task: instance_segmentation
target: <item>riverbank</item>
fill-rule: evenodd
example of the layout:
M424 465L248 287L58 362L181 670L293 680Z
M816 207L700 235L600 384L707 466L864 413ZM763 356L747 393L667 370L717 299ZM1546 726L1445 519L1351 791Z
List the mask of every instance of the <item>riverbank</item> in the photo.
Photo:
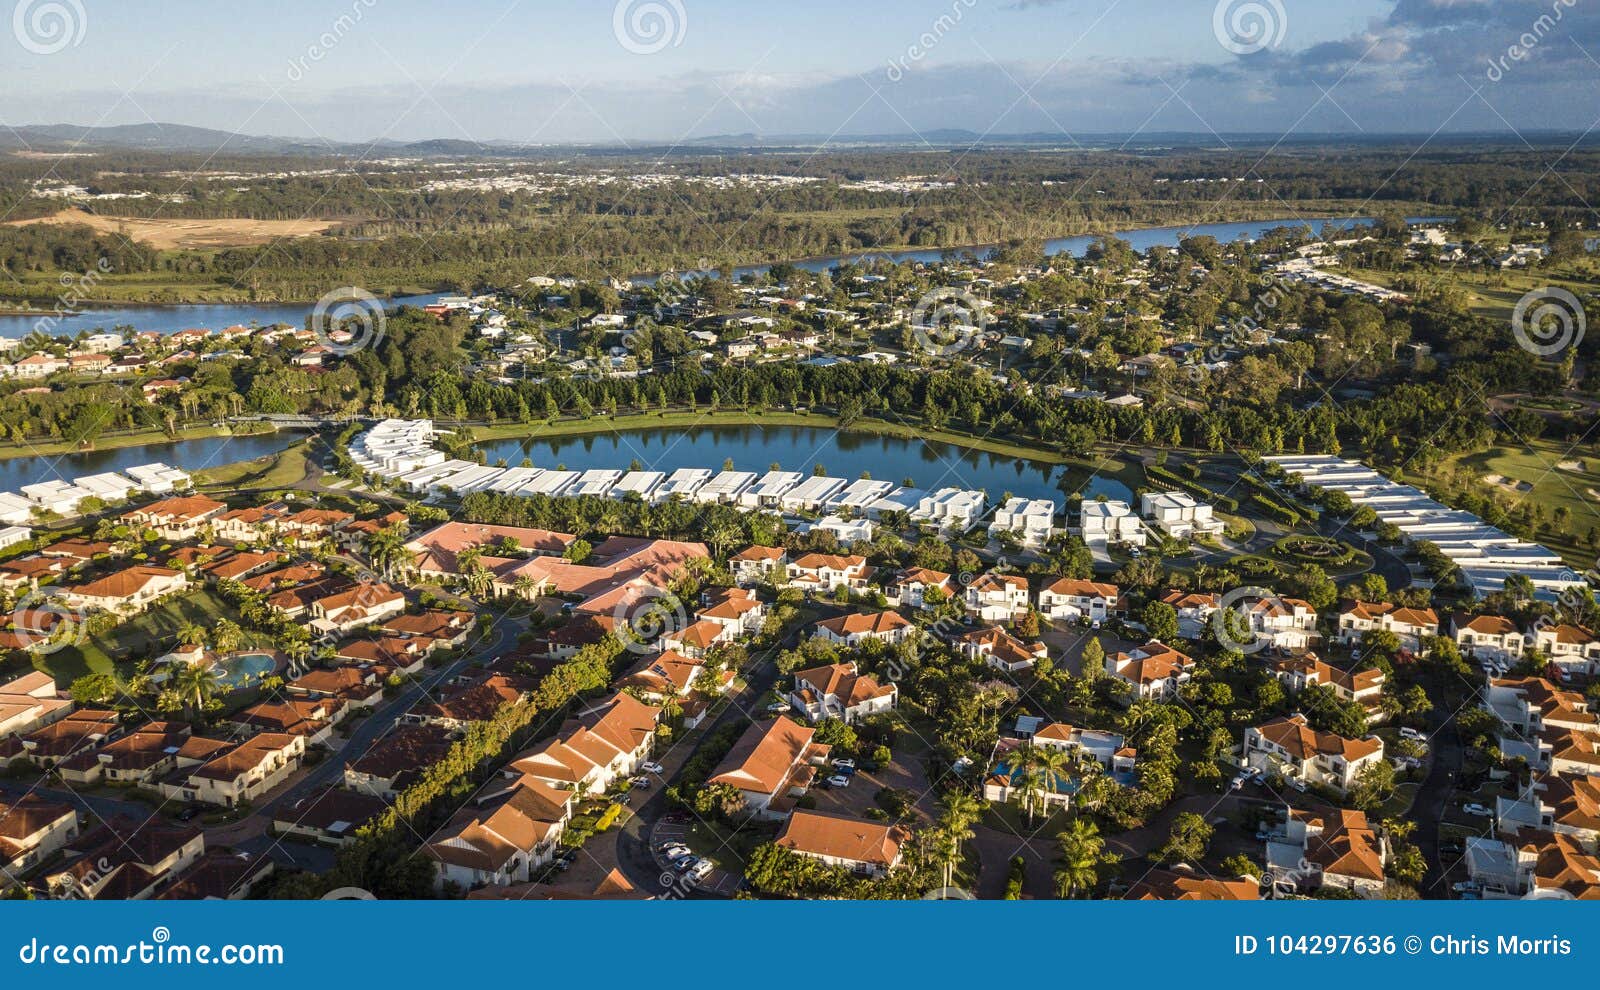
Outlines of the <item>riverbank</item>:
M208 425L180 428L173 436L156 429L121 435L102 436L92 446L84 447L63 441L26 444L0 444L0 461L29 457L96 453L131 447L171 443L189 440L249 436L277 432L271 428L242 431Z

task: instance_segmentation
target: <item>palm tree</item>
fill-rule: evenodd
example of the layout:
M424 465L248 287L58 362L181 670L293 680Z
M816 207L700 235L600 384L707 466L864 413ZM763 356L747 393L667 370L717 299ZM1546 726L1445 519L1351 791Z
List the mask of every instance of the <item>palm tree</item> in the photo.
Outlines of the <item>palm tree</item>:
M192 664L184 667L174 678L174 688L187 705L192 701L192 710L196 713L202 712L208 701L221 690L221 681L212 665L200 664Z
M479 562L475 560L462 570L462 581L469 593L475 597L481 597L487 593L493 582L493 574Z
M1044 776L1039 770L1038 753L1032 745L1025 743L1007 755L1012 785L1017 802L1027 815L1031 827L1035 807L1043 793Z
M944 886L948 887L952 885L954 865L960 856L963 843L974 835L971 825L976 822L981 814L983 805L972 794L959 790L951 790L940 798L941 809L940 824L936 832L936 855L944 863Z
M1071 755L1064 751L1053 747L1034 748L1033 755L1034 764L1041 776L1044 787L1053 793L1060 793L1060 787L1068 777L1070 771L1076 762Z
M1062 898L1071 899L1078 891L1091 889L1099 880L1098 867L1105 861L1104 842L1096 826L1086 819L1075 818L1058 837L1061 851L1061 867L1055 872L1055 879Z
M372 566L386 578L392 578L403 568L408 556L403 539L398 533L391 529L383 529L369 536L365 544L365 549Z
M208 632L206 628L194 622L185 622L178 627L177 636L180 644L202 647L206 646L208 639Z
M522 598L531 600L537 587L536 582L527 574L517 575L513 583L513 590Z

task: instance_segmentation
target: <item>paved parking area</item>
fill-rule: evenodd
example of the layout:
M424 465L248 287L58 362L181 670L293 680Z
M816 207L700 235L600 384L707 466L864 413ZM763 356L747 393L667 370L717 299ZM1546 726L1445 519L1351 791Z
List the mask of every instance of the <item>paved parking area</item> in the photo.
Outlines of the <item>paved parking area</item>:
M700 851L694 850L690 838L690 826L688 822L662 820L655 823L651 829L648 840L652 856L661 874L658 882L659 892L681 890L685 885L678 880L678 872L660 851L660 847L670 842L681 842L698 855ZM698 893L715 896L730 897L737 891L741 880L739 876L719 867L692 888Z

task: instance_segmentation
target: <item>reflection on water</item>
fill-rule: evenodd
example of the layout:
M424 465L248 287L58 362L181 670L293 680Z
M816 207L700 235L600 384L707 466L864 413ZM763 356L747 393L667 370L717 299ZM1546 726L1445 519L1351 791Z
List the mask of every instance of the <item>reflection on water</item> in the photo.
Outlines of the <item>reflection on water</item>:
M717 426L691 429L644 429L573 437L499 440L479 445L492 465L502 460L514 467L529 459L536 468L563 466L568 470L627 469L636 460L642 469L669 472L684 468L720 469L729 459L737 470L765 472L775 464L783 469L810 474L820 467L834 477L857 478L863 475L930 490L945 487L984 489L993 499L1007 493L1025 497L1063 499L1057 484L1063 471L1059 466L933 441L811 427Z
M136 465L160 462L191 472L230 463L276 454L289 446L296 436L286 433L268 433L247 436L195 439L81 453L0 459L0 492L16 492L25 485L60 479L69 481L80 476L121 470Z

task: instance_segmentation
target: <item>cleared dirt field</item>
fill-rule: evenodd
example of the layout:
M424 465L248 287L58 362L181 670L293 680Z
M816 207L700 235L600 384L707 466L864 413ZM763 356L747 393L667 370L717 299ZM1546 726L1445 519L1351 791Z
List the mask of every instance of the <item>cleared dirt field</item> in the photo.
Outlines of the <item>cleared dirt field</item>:
M12 221L10 225L59 224L86 225L103 232L119 232L133 240L142 241L159 250L221 248L267 243L281 238L312 236L339 225L339 221L325 220L180 219L147 219L97 215L78 209L66 209L50 216L20 221Z

